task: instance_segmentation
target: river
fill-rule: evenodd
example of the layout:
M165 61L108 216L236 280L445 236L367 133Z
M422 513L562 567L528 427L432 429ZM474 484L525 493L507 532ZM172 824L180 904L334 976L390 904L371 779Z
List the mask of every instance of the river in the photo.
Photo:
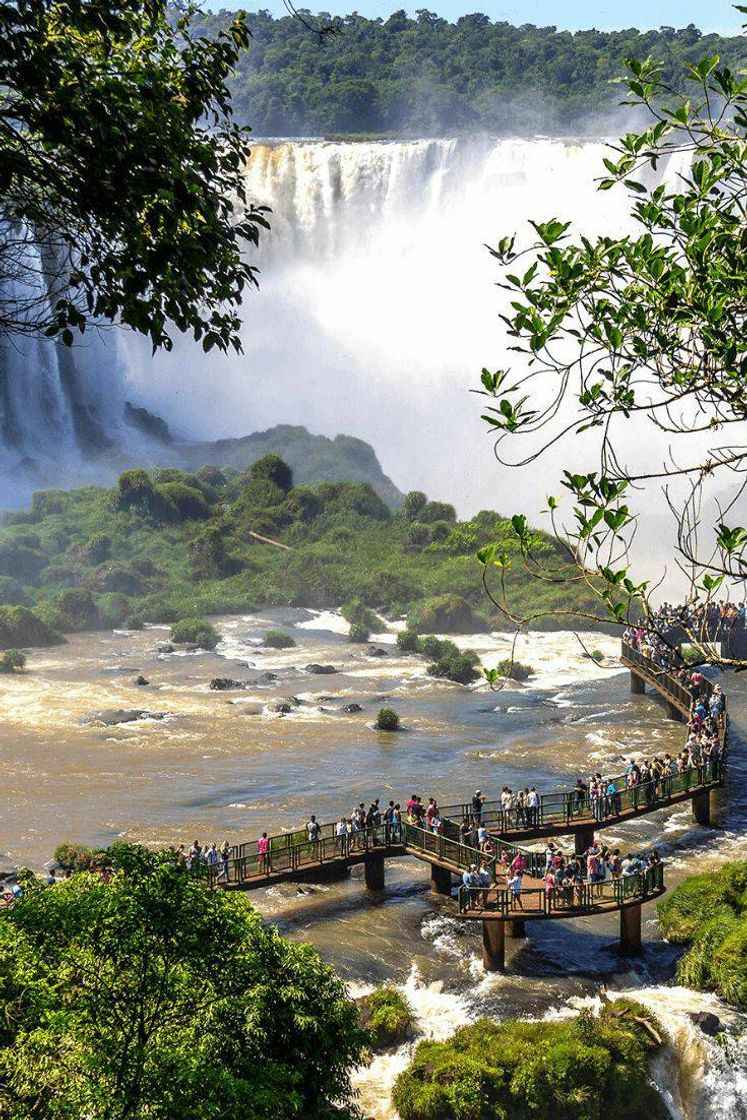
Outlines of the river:
M393 626L371 640L388 656L374 657L346 641L346 623L334 612L280 610L214 620L223 638L215 652L163 652L169 628L75 635L58 648L32 653L28 673L2 678L0 849L5 863L42 867L62 840L106 844L119 837L152 844L235 841L296 826L312 812L329 821L361 801L434 794L443 803L464 799L479 787L491 798L506 784L551 789L593 769L618 773L629 754L679 749L684 732L653 698L630 696L627 675L617 663L618 640L604 635L586 636L586 647L605 653L602 667L592 661L575 635L563 632L522 637L516 655L537 670L530 682L493 692L484 684L467 688L430 679L421 660L398 654ZM658 937L652 907L644 911L645 952L639 960L625 962L616 954L616 917L530 923L530 940L508 943L507 974L486 976L481 969L479 930L455 919L453 904L429 895L426 865L401 859L387 865L387 889L381 897L365 893L360 867L343 883L312 887L284 885L253 893L252 902L290 938L308 940L339 970L356 995L382 980L402 985L416 1009L419 1034L442 1038L480 1015L557 1015L607 992L632 988L660 1014L674 1042L655 1069L675 1117L692 1120L747 1117L747 1052L738 1035L747 1022L712 998L677 988L672 981L676 952ZM658 845L667 863L667 885L729 858L747 858L744 727L747 690L738 677L727 682L734 730L727 787L720 797L715 828L692 827L688 808L675 808L604 832L623 847ZM410 1044L380 1058L356 1076L364 1111L376 1120L392 1120L389 1087L410 1054ZM735 1031L726 1051L692 1026L688 1012L712 1007ZM509 651L508 635L461 637L490 666ZM280 625L296 637L296 649L269 652L260 645L266 629ZM371 725L384 703L398 711L405 729L397 734L378 733ZM152 714L109 726L90 719L92 712L135 708ZM208 685L215 676L250 682L242 691L213 691ZM305 670L310 663L332 664L339 672L321 677ZM272 710L293 697L289 715ZM347 704L360 704L361 712L345 713ZM151 683L137 687L138 673Z

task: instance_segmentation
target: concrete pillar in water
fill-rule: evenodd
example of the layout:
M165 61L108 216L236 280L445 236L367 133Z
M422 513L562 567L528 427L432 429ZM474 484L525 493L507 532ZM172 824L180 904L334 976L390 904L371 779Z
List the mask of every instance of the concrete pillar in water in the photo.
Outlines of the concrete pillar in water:
M632 671L630 673L630 690L632 695L644 695L646 691L645 679Z
M709 790L702 790L694 795L692 799L692 813L694 822L700 825L706 826L710 826L711 822L711 802Z
M515 918L507 923L508 927L506 931L508 938L521 939L526 938L526 927L525 920L521 918Z
M583 855L592 845L594 841L594 830L593 826L586 826L575 830L574 835L574 851L576 855Z
M505 924L501 921L489 920L482 922L483 932L483 965L486 972L505 972Z
M377 852L369 852L366 857L364 867L365 886L368 890L377 891L383 891L385 888L385 863L383 853Z
M677 706L670 701L666 701L666 709L668 718L681 722L683 719L683 715Z
M620 947L622 952L626 954L635 954L641 951L641 904L623 907L620 911Z
M442 895L451 895L451 890L452 878L451 871L436 864L431 864L431 889L434 893Z

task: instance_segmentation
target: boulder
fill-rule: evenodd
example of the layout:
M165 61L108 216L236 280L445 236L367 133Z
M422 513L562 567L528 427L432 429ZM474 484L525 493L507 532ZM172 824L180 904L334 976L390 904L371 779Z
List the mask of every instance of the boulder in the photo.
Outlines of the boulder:
M150 681L142 675L138 675L135 682L136 685L141 687L149 685Z
M327 675L336 674L338 671L333 665L324 665L316 663L312 663L306 666L306 672L317 675Z
M258 677L255 682L257 684L270 684L278 680L277 674L270 672L265 672Z
M344 713L351 714L361 712L363 709L361 705L357 703L353 702L346 705L342 709Z
M209 687L212 690L221 691L236 690L246 688L246 682L239 681L226 677L216 677L211 680Z
M273 703L268 706L268 710L274 712L281 714L288 714L293 710L293 706L287 699L282 701L278 701Z
M109 727L138 720L145 719L161 720L168 716L167 712L154 712L142 709L105 709L91 712L83 716L81 722L85 724L99 723Z
M388 651L381 647L369 646L367 651L367 655L371 657L384 658L389 656Z
M157 652L165 654L174 653L174 648L173 644L169 643L159 643L157 647Z
M712 1037L718 1034L723 1030L723 1026L718 1016L712 1012L702 1011L690 1012L690 1017L693 1023L701 1029L706 1034Z

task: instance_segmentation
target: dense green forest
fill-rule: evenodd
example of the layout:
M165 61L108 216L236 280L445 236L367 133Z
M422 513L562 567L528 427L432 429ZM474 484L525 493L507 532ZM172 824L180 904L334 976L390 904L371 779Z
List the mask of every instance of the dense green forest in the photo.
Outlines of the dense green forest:
M624 72L624 58L653 56L663 63L665 78L680 86L688 64L716 53L734 69L747 60L747 46L743 38L701 34L693 25L678 30L668 27L642 33L633 28L607 33L592 30L572 33L545 27L494 22L480 12L461 17L454 24L422 9L413 20L400 10L385 20L352 15L333 20L326 13L275 19L266 10L248 14L253 40L241 56L231 87L238 118L251 126L258 136L298 136L361 133L428 135L480 131L508 134L593 131L600 128L600 118L622 101L622 90L611 83ZM224 11L196 16L196 29L211 35L231 19ZM307 26L322 28L333 25L340 33L317 37Z
M205 467L192 474L172 469L148 473L140 469L125 471L114 488L86 487L75 491L37 491L30 511L5 514L0 540L0 647L47 644L46 626L62 632L176 620L263 606L336 607L353 600L390 616L407 613L411 627L420 633L450 631L475 632L494 624L505 628L506 619L492 618L474 551L489 542L503 541L509 553L517 548L509 522L493 511L483 510L467 522L458 522L453 506L411 491L398 511L387 505L368 482L323 482L313 487L294 484L291 470L278 456L267 455L245 471ZM571 604L581 610L590 605L591 593L550 585L536 586L518 563L511 577L516 602L538 606L541 600L550 609ZM559 543L542 535L537 552L563 564Z

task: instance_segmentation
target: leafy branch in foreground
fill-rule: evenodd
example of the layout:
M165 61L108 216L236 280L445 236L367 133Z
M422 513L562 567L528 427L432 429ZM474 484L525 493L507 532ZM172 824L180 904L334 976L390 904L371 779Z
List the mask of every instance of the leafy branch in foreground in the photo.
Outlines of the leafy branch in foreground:
M227 82L250 35L242 12L212 39L191 32L194 9L187 6L175 20L163 0L19 0L0 7L0 335L48 335L67 345L95 323L118 321L149 337L153 347L171 349L171 328L191 333L205 348L240 349L238 310L246 287L256 284L256 267L245 260L244 247L257 244L260 229L268 226L264 208L255 208L245 195L243 168L248 152L246 130L234 123Z
M642 617L653 630L659 624L650 599L657 588L634 575L636 531L641 504L649 503L652 487L661 487L676 524L676 563L688 583L681 619L701 660L741 665L739 657L717 654L710 644L714 612L742 596L747 570L747 529L735 523L747 480L747 447L738 444L747 407L747 81L712 57L688 68L689 95L670 88L657 61L627 60L628 105L646 108L652 122L643 132L628 133L612 148L598 189L625 188L631 197L632 232L589 239L558 219L531 223L537 237L523 248L514 237L504 237L491 253L505 270L500 286L508 295L504 319L513 352L521 356L522 372L483 370L480 394L488 400L482 416L496 437L495 452L502 465L522 466L542 460L552 448L574 442L559 484L570 498L571 512L561 524L559 499L548 497L546 511L577 575L536 560L533 535L523 514L511 519L523 564L539 582L583 583L599 604L586 617L622 624ZM510 557L499 547L480 550L486 589L518 628L537 616L513 611L504 584ZM593 455L594 469L575 465L576 455Z

